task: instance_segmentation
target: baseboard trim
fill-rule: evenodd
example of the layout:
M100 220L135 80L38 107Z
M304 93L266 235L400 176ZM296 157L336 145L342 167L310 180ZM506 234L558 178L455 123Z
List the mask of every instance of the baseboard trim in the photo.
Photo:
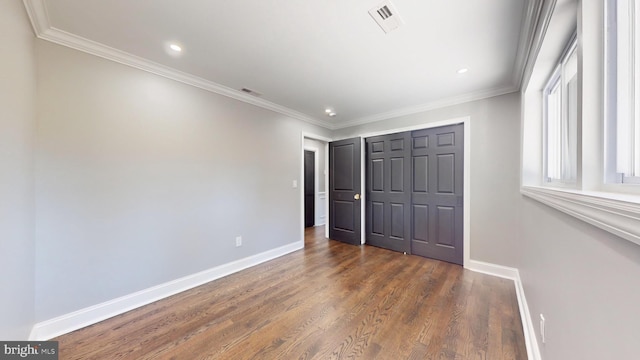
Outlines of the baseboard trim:
M525 295L524 288L518 273L518 278L514 281L515 285L518 302L526 345L528 357L529 360L542 360L531 316Z
M469 270L503 278L513 280L514 282L523 329L527 354L529 360L541 360L541 357L529 308L527 303L523 286L518 269L479 261L471 260L464 266Z
M48 320L35 324L31 332L29 339L33 341L44 341L96 323L137 308L226 276L304 248L303 240L287 245L212 268L127 295Z
M475 260L469 260L467 264L465 264L465 268L473 271L490 275L503 278L510 279L515 281L519 277L518 270L514 268L484 262Z

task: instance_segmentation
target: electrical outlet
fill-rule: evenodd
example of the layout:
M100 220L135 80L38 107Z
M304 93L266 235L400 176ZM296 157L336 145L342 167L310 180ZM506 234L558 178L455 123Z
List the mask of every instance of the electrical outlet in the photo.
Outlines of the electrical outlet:
M546 343L546 335L545 322L546 320L543 314L540 314L540 334L541 340L543 344Z
M242 245L242 238L241 236L237 236L235 239L236 248L237 247L241 247Z

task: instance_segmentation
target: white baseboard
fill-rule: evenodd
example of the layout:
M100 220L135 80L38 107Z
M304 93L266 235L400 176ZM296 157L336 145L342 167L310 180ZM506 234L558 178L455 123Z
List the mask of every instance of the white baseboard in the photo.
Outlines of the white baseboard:
M518 269L484 262L475 260L470 260L466 265L465 263L465 268L477 272L499 277L514 280L514 281L519 278Z
M523 285L518 274L518 277L515 281L516 292L522 321L525 340L529 360L542 360L542 359L536 337L534 327L525 295Z
M303 248L305 242L299 241L294 243L241 259L149 288L83 309L35 324L31 332L29 339L33 341L44 341L79 329L162 299L259 264L279 257Z
M526 299L522 283L518 269L489 263L474 260L470 260L464 267L470 270L490 275L513 280L514 282L523 329L528 358L530 360L541 360L541 357L533 324Z

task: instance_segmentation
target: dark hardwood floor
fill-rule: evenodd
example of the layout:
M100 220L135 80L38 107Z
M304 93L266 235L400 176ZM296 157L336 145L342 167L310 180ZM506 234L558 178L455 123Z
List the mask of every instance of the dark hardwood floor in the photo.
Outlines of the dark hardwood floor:
M365 359L527 359L524 339L513 282L465 270L459 266L368 246L358 247L324 239L324 228L307 228L305 249L209 283L55 339L60 343L60 359Z

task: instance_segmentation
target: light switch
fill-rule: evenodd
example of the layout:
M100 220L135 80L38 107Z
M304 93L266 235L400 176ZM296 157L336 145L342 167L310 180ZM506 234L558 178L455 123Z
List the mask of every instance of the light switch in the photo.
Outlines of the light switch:
M293 188L297 188L298 185L297 180L293 180L292 184Z

